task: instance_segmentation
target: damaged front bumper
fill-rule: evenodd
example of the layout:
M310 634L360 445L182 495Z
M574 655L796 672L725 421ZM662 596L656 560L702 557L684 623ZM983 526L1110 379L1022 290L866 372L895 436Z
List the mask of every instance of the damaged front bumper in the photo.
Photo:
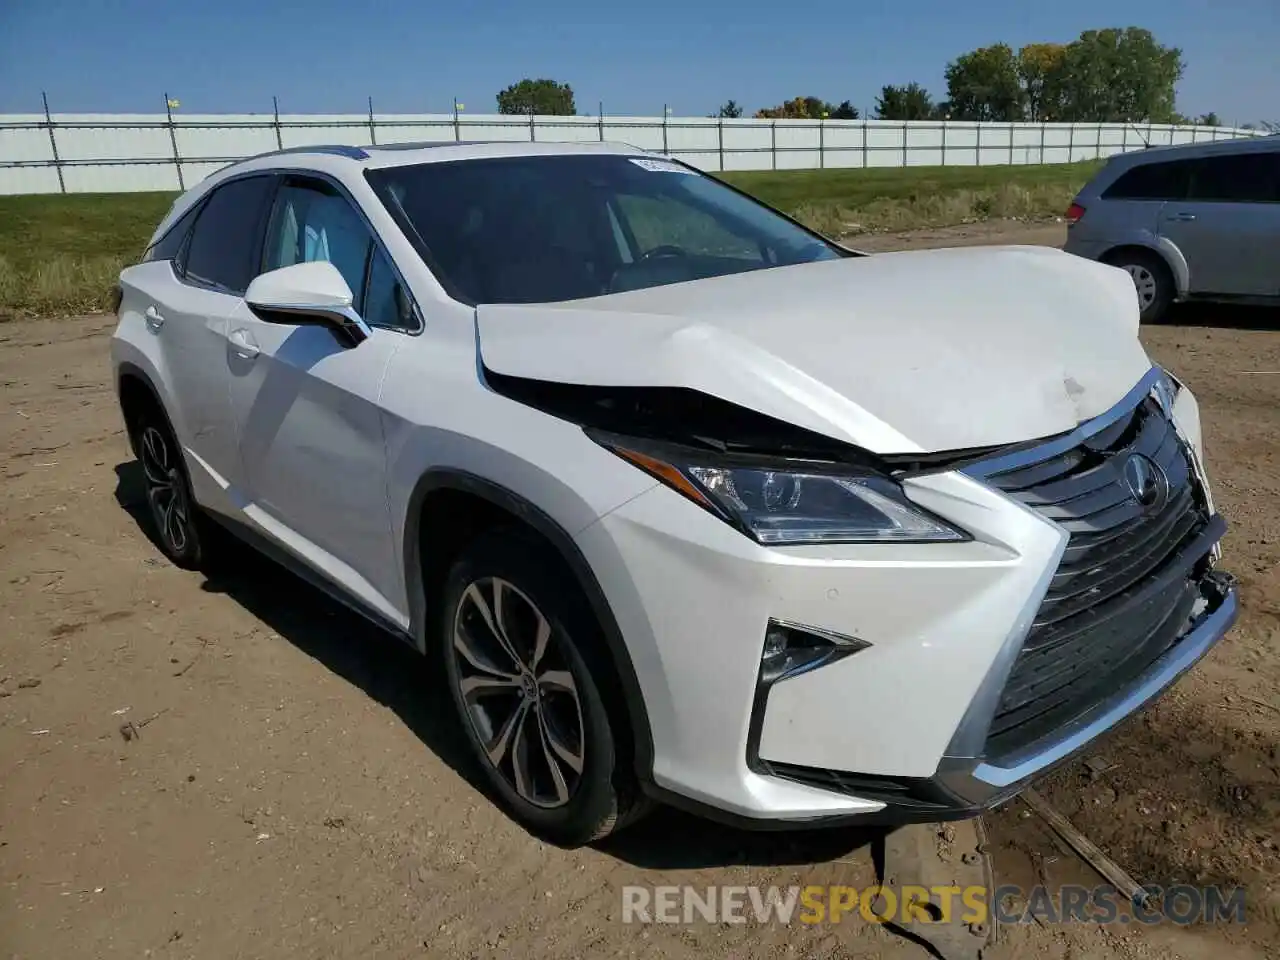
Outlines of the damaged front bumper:
M766 548L749 540L662 486L637 497L579 535L579 544L605 586L633 656L653 730L653 769L641 771L655 796L755 828L854 821L928 821L969 816L1009 796L1157 697L1226 633L1237 615L1237 599L1230 578L1214 569L1225 524L1214 511L1201 464L1198 413L1189 391L1171 398L1154 387L1164 372L1154 369L1113 410L1052 441L952 469L903 477L910 499L973 535L968 543ZM765 687L762 667L767 625L778 622L851 641L842 655Z

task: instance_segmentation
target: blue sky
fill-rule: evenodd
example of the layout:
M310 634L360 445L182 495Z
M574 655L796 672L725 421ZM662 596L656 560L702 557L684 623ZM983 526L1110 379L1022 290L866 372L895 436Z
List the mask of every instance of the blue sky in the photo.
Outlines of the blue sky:
M1210 12L1208 0L917 0L913 2L714 0L647 0L637 3L578 0L474 0L445 4L435 0L323 0L289 3L267 0L0 0L0 112L37 112L45 89L55 112L163 110L163 91L180 98L185 112L270 112L273 93L285 112L352 112L365 110L368 95L379 112L445 112L456 95L470 113L493 112L496 91L525 76L547 76L572 84L580 112L594 112L600 100L608 114L659 114L665 102L675 115L705 115L731 97L750 110L800 94L871 108L882 84L917 80L940 98L946 61L963 52L993 42L1067 41L1088 27L1139 25L1152 30L1161 42L1183 47L1187 70L1179 89L1179 110L1192 115L1215 109L1226 122L1280 118L1280 0L1225 0Z

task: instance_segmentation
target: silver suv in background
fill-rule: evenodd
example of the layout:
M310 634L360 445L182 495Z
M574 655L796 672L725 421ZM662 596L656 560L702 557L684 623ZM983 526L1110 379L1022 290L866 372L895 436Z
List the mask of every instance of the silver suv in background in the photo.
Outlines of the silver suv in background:
M1159 320L1173 301L1188 299L1275 302L1280 299L1280 137L1268 137L1159 148L1115 156L1079 193L1067 213L1069 227L1066 251L1113 265L1129 271L1137 289L1143 323Z

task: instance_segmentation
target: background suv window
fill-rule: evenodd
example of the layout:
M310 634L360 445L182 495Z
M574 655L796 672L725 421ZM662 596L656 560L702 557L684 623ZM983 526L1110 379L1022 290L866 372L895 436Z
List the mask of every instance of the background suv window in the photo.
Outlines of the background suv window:
M189 280L233 294L243 294L256 273L255 266L260 230L261 216L273 178L262 176L234 180L215 189L203 206L196 220L186 256L185 276Z
M1280 202L1280 153L1248 153L1202 159L1194 171L1190 193L1190 200L1225 202Z
M1103 199L1162 200L1183 200L1187 197L1192 167L1197 162L1189 159L1142 164L1121 175L1103 194Z

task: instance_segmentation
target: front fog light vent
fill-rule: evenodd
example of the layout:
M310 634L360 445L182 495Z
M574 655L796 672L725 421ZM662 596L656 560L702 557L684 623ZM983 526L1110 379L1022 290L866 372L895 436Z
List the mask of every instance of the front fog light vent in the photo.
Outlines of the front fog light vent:
M766 631L761 663L760 683L768 685L817 667L866 648L869 644L860 639L783 621L771 620Z

